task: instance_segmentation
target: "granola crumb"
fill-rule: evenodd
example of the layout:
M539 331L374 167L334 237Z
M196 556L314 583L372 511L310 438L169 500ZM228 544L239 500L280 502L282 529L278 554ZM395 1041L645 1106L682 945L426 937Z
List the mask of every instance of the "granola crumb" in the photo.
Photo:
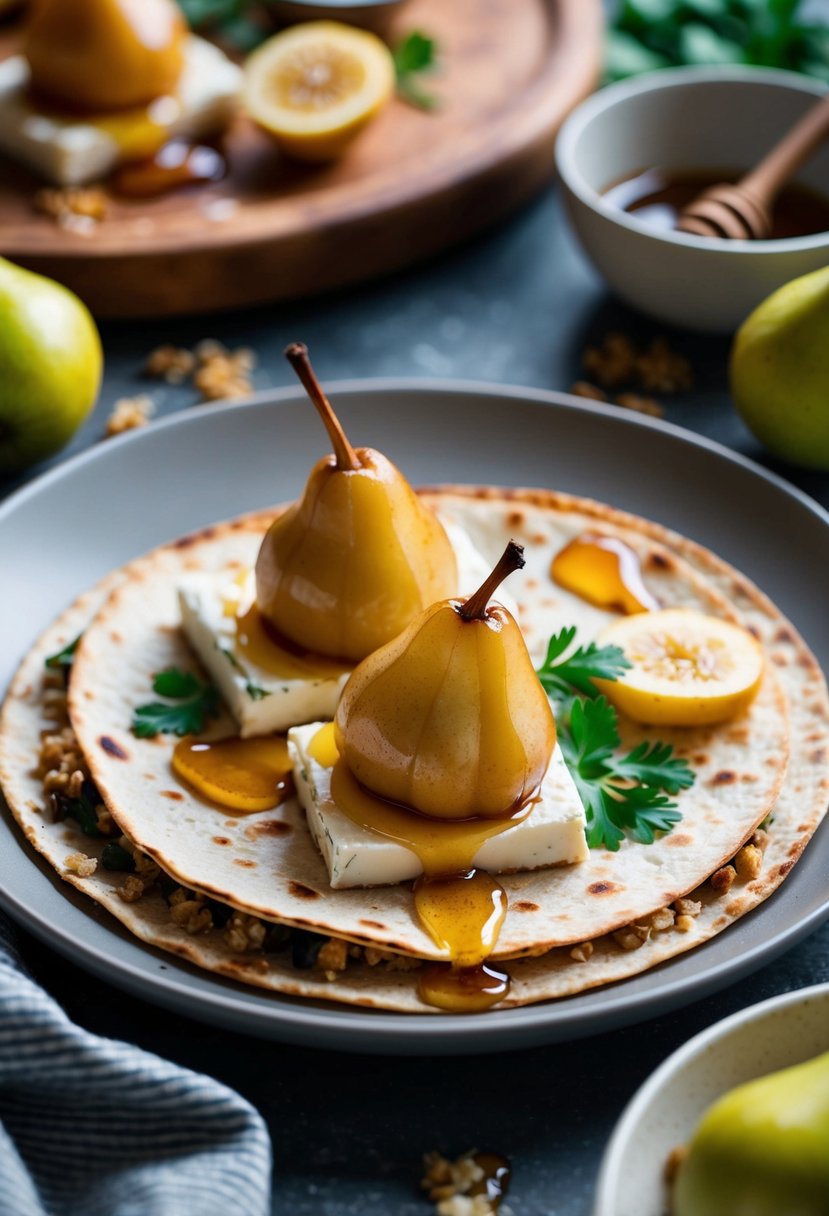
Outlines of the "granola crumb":
M68 872L76 874L81 877L89 877L94 874L97 868L97 860L81 852L76 852L68 855L65 859L64 866Z
M642 924L631 924L613 933L612 936L618 945L625 951L632 951L638 949L648 941L652 932L651 924L644 923Z
M425 1155L423 1161L424 1172L421 1182L421 1188L426 1191L429 1199L434 1202L446 1201L458 1196L467 1194L473 1185L484 1178L484 1171L474 1159L475 1150L471 1150L453 1161L446 1158L436 1151Z
M89 232L107 217L108 199L102 188L97 186L80 187L71 186L60 188L45 187L36 191L33 200L33 206L36 211L52 219L59 227L80 232Z
M665 413L664 407L653 398L630 392L618 394L614 402L623 408L654 417L663 417Z
M695 918L686 914L681 914L677 916L675 923L675 928L682 933L686 933L693 929L695 922Z
M421 960L410 956L397 954L391 951L377 947L368 946L364 948L356 946L356 953L351 953L351 957L363 957L368 965L373 967L379 965L390 971L410 971L421 967Z
M200 393L203 401L211 401L248 395L253 391L251 373L256 363L256 354L250 348L241 348L231 351L213 339L199 343L195 350L196 368L193 375L193 383Z
M673 907L678 915L694 918L700 915L702 908L702 902L687 897L683 897L674 901Z
M770 835L764 828L757 828L752 837L750 843L764 854L770 841Z
M173 903L171 899L170 914L173 923L182 928L189 934L194 935L207 932L213 927L212 913L205 903L203 896L189 892L184 892L179 888L184 897Z
M687 359L673 350L664 338L656 338L643 350L639 351L629 336L616 332L605 335L599 346L586 349L583 356L583 367L593 381L607 389L618 389L628 386L642 389L647 393L659 392L672 393L689 389L693 382L691 367Z
M261 949L266 935L266 926L260 919L234 910L225 929L224 938L230 949L237 953L244 953Z
M150 353L144 364L143 373L147 378L160 379L171 384L180 384L185 382L194 372L196 365L196 356L187 349L167 344L159 347Z
M735 868L731 865L726 865L719 870L711 877L710 882L711 887L719 894L726 894L731 888L737 876Z
M594 952L594 946L592 941L586 941L573 947L569 952L569 956L575 961L582 963L588 962Z
M336 978L338 973L345 970L348 962L348 943L342 939L330 938L320 949L317 959L317 964L325 973L327 979L332 980Z
M763 856L762 850L754 844L746 844L737 854L734 860L734 865L738 877L744 882L752 881L758 877L762 868Z
M637 375L642 387L647 391L667 392L671 393L689 389L693 383L690 363L685 357L672 350L666 340L660 337L653 340L650 345L636 360Z
M627 335L613 332L605 335L599 347L586 349L583 355L583 366L593 379L606 388L616 388L635 379L637 353L633 343Z
M118 435L130 430L146 426L155 412L156 406L152 399L147 395L143 394L130 398L121 398L116 401L106 423L105 432L106 438Z
M570 391L572 395L601 402L608 402L608 394L601 388L587 381L580 380L575 382L571 387Z
M118 894L120 899L124 902L129 904L137 902L143 895L145 890L144 883L140 877L133 875L128 875L125 880L124 884L118 888Z
M646 920L653 932L657 933L666 931L674 926L676 916L675 911L671 908L666 907L655 912Z

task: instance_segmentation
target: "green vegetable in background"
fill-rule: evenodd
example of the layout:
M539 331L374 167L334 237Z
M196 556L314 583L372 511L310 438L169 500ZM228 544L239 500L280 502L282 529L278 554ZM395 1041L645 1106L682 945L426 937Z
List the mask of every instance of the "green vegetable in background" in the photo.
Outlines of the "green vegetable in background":
M614 14L607 37L606 78L612 81L666 66L728 63L762 65L800 71L829 82L829 23L802 15L808 7L804 0L621 0Z

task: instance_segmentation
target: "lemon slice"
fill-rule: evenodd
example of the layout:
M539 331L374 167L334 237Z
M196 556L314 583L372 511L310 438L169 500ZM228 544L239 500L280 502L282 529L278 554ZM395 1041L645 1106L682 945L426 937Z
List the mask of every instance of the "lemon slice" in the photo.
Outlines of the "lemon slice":
M245 100L249 113L258 124L275 137L281 147L295 158L316 162L336 158L390 97L396 84L393 58L385 45L376 35L335 22L320 21L298 25L269 39L249 57L245 65Z
M618 645L633 665L618 681L596 681L609 700L621 711L639 723L679 726L705 725L724 721L746 710L758 692L763 675L763 656L757 641L746 629L690 609L667 609L623 618L603 630L598 640L601 645Z

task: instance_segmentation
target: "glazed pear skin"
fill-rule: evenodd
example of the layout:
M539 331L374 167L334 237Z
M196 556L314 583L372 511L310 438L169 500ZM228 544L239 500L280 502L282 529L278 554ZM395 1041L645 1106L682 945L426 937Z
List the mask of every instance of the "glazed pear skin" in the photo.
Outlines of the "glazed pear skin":
M446 819L501 816L523 805L537 790L549 766L556 739L555 724L549 702L537 678L519 628L509 612L500 605L490 606L484 619L462 619L459 600L434 604L398 637L359 665L345 686L335 719L339 753L356 778L373 793L432 817Z
M281 636L303 649L357 663L399 634L427 605L457 592L457 565L453 549L439 519L421 502L394 464L371 448L356 449L358 468L341 468L333 455L320 460L313 469L301 499L273 523L262 544L256 566L257 604L263 616Z
M694 1134L687 1157L678 1174L674 1195L673 1216L829 1216L829 1052L812 1060L745 1084L727 1093L703 1117Z

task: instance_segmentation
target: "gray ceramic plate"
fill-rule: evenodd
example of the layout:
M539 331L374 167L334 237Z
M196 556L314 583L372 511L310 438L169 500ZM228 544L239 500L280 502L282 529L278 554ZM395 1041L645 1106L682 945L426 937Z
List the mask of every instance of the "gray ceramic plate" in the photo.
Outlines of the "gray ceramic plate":
M796 623L829 671L826 605L829 600L829 516L797 491L717 445L676 428L556 394L473 385L376 381L330 387L352 442L376 446L392 457L415 483L464 482L551 487L591 496L660 521L709 546L754 579ZM769 901L713 941L635 980L559 1002L469 1017L407 1016L366 1012L275 997L219 980L138 944L43 865L17 833L6 814L0 829L0 903L29 930L84 967L142 997L201 1019L265 1037L354 1050L397 1053L478 1052L573 1038L650 1017L695 1000L763 965L813 930L829 915L821 846L829 846L829 824L825 824L790 878ZM78 593L108 571L150 547L200 526L296 495L322 449L318 419L296 392L284 390L241 404L185 412L93 449L33 482L0 507L0 562L6 593L0 600L0 687L5 688L15 666L38 632Z

